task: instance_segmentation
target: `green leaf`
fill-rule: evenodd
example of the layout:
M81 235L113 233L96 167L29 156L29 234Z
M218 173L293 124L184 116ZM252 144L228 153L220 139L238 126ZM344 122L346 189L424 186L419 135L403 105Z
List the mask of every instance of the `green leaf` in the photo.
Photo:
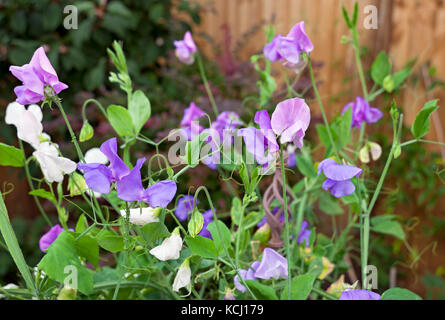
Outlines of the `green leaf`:
M76 249L79 256L83 257L93 264L94 267L97 268L99 267L98 263L99 259L99 247L96 239L88 235L84 235L84 236L77 240L75 242Z
M65 231L60 233L56 240L50 245L46 254L38 264L39 269L43 270L48 276L50 278L61 283L62 283L71 275L75 275L71 272L77 272L78 290L85 294L90 294L93 290L93 280L92 273L85 267L81 263L77 254L75 243L75 239L72 233ZM72 270L68 268L73 268Z
M247 285L253 293L257 299L262 300L278 300L278 298L273 288L262 284L257 281L251 280L247 280L245 281Z
M345 22L349 29L351 29L352 28L352 24L349 18L348 12L347 11L345 7L343 5L342 7L342 11Z
M348 109L339 119L338 146L337 145L338 149L339 150L348 145L351 141L351 135L352 113L352 108L348 108Z
M224 246L225 246L227 250L230 246L231 240L231 232L223 222L219 221L215 222L215 221L208 224L207 228L210 233L211 233L214 243L216 249L219 254L224 253ZM217 228L217 224L215 223L218 223L218 229ZM218 230L219 229L220 233L219 234ZM221 232L221 238L220 235Z
M109 118L110 123L115 131L117 132L119 136L124 137L130 137L134 135L132 120L131 116L127 109L121 106L115 105L110 105L107 110L108 120Z
M96 238L100 246L106 250L111 252L114 253L125 250L124 249L124 241L123 237L105 229L103 229L97 234Z
M243 229L248 229L252 227L257 225L262 219L264 217L264 213L259 211L252 211L244 218L243 223Z
M88 121L84 121L79 137L79 141L82 142L90 140L93 136L94 134L94 130L92 126L90 125Z
M320 140L325 147L326 149L326 154L328 155L331 153L332 145L329 138L328 132L326 126L322 125L323 124L318 124L316 127L317 132Z
M206 140L209 135L209 133L205 132L203 132L198 135L194 137L192 141L187 141L186 148L186 153L185 157L186 158L182 157L187 164L192 168L196 167L199 163L201 150L202 146ZM203 158L208 156L207 155L203 155Z
M85 215L83 213L78 219L75 230L77 234L78 233L80 234L83 233L88 227L88 223Z
M232 223L236 225L239 225L243 212L242 208L242 204L241 200L237 197L234 197L232 200L232 205L230 213L231 213Z
M159 222L153 222L147 224L140 228L142 236L147 243L151 244L156 240L170 236L170 233L167 228L163 223Z
M314 274L306 274L300 275L292 279L291 288L291 297L289 300L306 300L308 297L313 287L314 282L316 278ZM283 290L281 297L281 300L288 300L288 287L287 284Z
M195 254L204 258L215 259L217 258L218 254L213 241L207 238L198 235L198 236L194 237L186 236L185 241L191 251Z
M380 299L385 300L422 300L422 298L416 294L407 289L399 288L395 287L397 288L392 288L385 291Z
M251 189L249 175L245 164L243 163L242 163L239 170L239 174L243 182L244 186L244 190L246 190L246 193L249 194L251 193Z
M33 278L31 274L30 269L25 260L22 252L18 243L18 241L10 222L8 212L4 202L2 193L0 191L0 229L1 235L13 260L25 281L27 287L30 291L35 292L36 290L35 284Z
M315 171L313 163L308 149L303 148L300 154L299 152L296 156L296 160L297 166L300 172L305 176L309 178L315 178L317 175L316 171Z
M404 240L405 238L405 234L401 225L398 221L394 220L393 221L394 217L393 215L385 215L381 216L375 217L371 219L372 230L378 233L386 234L394 236L399 239Z
M36 189L34 190L29 192L30 195L37 196L48 200L54 204L57 204L57 201L54 195L51 193L43 189Z
M393 74L392 77L394 84L394 88L397 89L401 86L401 85L413 71L411 68L407 67Z
M336 200L328 193L323 192L320 196L319 205L320 210L329 215L340 215L344 213L344 212L343 208L339 205L338 201Z
M2 166L23 167L25 158L24 153L22 150L2 143L0 143L0 165Z
M138 90L133 93L128 108L131 117L135 133L139 133L149 118L151 114L151 105L149 100L143 92Z
M426 103L422 109L417 115L415 120L411 128L411 131L413 135L416 139L420 139L428 133L430 126L430 119L431 115L434 111L438 109L438 99L435 99L430 101Z
M380 52L373 64L371 70L371 75L374 82L382 86L383 86L383 82L385 78L385 77L389 75L391 71L391 66L388 57L384 51Z

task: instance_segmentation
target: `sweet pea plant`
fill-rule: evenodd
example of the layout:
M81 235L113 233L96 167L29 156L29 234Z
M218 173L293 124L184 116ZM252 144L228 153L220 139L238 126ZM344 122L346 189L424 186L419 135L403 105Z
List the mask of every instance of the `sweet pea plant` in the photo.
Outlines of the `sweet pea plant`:
M110 73L109 80L119 85L127 97L127 106L111 105L106 108L93 98L84 102L83 109L84 125L79 133L74 132L64 111L61 98L68 85L60 81L43 48L37 49L28 64L10 67L10 71L22 84L14 89L18 99L7 106L5 123L16 126L19 148L0 143L0 165L24 167L32 196L50 228L40 239L39 248L45 255L33 269L27 265L12 229L2 195L0 199L0 227L4 242L23 279L23 283L6 285L0 289L4 297L14 299L325 299L337 300L421 299L417 294L403 288L392 288L382 292L367 280L371 231L395 235L404 239L404 232L395 215L377 215L375 208L391 163L401 156L404 147L417 142L438 143L422 139L429 131L429 117L438 108L436 99L426 103L411 126L412 140L403 141L402 130L403 114L394 100L387 112L375 105L376 98L400 90L412 70L408 67L394 73L386 53L380 53L371 68L373 87L369 90L360 58L360 45L357 28L357 4L351 17L344 9L344 17L351 34L343 40L353 47L363 92L350 103L331 121L327 118L314 76L311 57L314 46L305 31L304 21L295 24L286 36L274 35L270 28L263 54L251 58L260 77L258 97L249 97L258 103L253 118L243 119L234 111L220 113L207 78L202 58L190 32L174 43L178 60L187 66L197 62L214 114L207 114L193 102L185 109L182 121L162 140L155 142L140 132L151 115L150 101L142 91L134 90L122 46L116 41L108 54L117 71ZM179 194L181 177L188 174L198 165L229 172L242 188L244 197L233 196L230 214L219 215L211 193L205 185L197 186L185 194ZM287 80L287 97L275 105L271 102L277 86L271 72L271 63L279 63L298 80L303 70L308 69L317 103L308 102ZM64 158L57 144L42 127L43 114L55 106L64 119L79 159ZM85 108L91 105L97 106L114 129L116 136L83 153L82 143L94 137L94 130L86 117ZM392 146L386 155L377 143L369 140L366 129L386 116L391 117L393 126ZM348 212L348 225L338 234L327 236L317 231L317 224L322 222L314 210L317 206L329 216ZM324 122L315 127L324 152L321 156L305 138L311 123L311 116L318 107ZM386 157L384 168L374 183L367 168L372 161L381 161ZM356 265L348 258L359 252L360 282L344 275ZM137 144L157 153L147 160L144 156L135 160L131 149ZM58 221L54 225L41 204L42 200L48 201L57 209ZM41 168L43 178L31 177L29 167L35 161ZM296 175L295 167L303 177L294 185L289 184L289 175ZM159 146L173 141L167 156L159 151ZM353 237L358 229L360 241L359 249L354 247ZM24 141L34 149L32 155L25 155Z

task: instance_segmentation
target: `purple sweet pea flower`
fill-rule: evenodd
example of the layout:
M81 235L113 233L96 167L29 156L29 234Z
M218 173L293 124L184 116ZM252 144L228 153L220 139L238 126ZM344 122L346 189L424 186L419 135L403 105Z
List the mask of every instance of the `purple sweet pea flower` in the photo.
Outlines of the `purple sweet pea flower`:
M208 231L207 227L209 224L209 223L213 222L213 213L211 209L209 210L208 210L203 213L202 214L204 219L204 223L202 228L198 235L211 239L212 239L211 233Z
M308 225L307 221L303 221L301 225L300 232L297 239L297 244L301 244L304 240L307 247L309 244L309 238L311 234L311 230L309 230L307 229Z
M30 62L20 67L18 66L10 66L9 70L16 78L22 81L23 85L15 87L14 91L17 96L17 102L23 105L25 105L37 103L45 99L45 94L54 94L53 90L57 94L69 87L67 85L59 81L57 74L46 55L43 47L39 47L34 53Z
M192 121L196 120L205 115L205 112L200 109L194 102L191 102L188 108L185 109L183 118L181 121L180 125L184 127L189 126L191 125Z
M302 148L303 144L303 138L311 120L310 110L304 99L294 98L280 102L273 113L271 120L271 126L275 134L281 136L280 140L282 144L292 141L297 148Z
M294 152L288 154L288 161L287 166L288 168L292 168L296 166L297 164L297 162L296 153Z
M271 42L270 42L264 47L263 52L264 56L268 59L273 62L277 61L281 61L284 59L281 55L279 49L282 36L279 34L274 37Z
M263 255L260 264L256 270L255 274L254 274L256 278L267 280L272 278L277 279L281 277L286 279L288 276L288 262L284 257L274 250L270 248L264 248Z
M41 251L45 252L48 247L56 240L60 233L64 232L64 228L58 224L54 226L51 229L41 237L39 241L39 246ZM74 232L74 230L73 229L69 229L69 230Z
M219 133L221 140L222 140L224 132L224 130L230 130L230 131L234 130L239 126L243 124L239 116L236 112L229 111L225 111L218 115L216 121L212 122L211 128L215 130Z
M238 114L234 112L222 112L217 118L211 125L210 129L205 129L201 132L205 132L209 135L205 142L211 147L211 149L208 156L202 159L202 162L207 165L210 169L217 170L217 166L220 162L220 153L218 152L224 139L224 134L229 135L229 142L226 137L226 143L233 141L231 136L237 127L243 124Z
M239 273L244 281L249 280L256 280L255 273L258 268L260 264L260 262L258 261L254 261L250 266L248 270L243 269L239 270ZM243 292L247 291L244 285L242 285L241 280L240 280L238 275L237 274L234 278L234 282L235 286L239 291Z
M254 119L255 123L259 125L260 129L259 130L254 127L250 127L238 130L238 136L242 136L243 138L248 152L254 155L256 161L261 165L265 165L270 163L276 159L276 153L279 149L279 147L274 133L272 129L271 122L268 112L265 109L257 112Z
M193 64L194 60L194 56L193 54L197 52L197 48L195 44L191 34L190 31L187 31L184 36L184 40L174 41L174 44L176 48L175 53L179 61L187 65L189 65Z
M286 60L286 62L293 66L300 64L300 56L303 52L308 53L313 50L313 45L310 39L307 35L305 31L305 25L303 20L293 26L288 35L284 37L280 35L275 36L273 40L265 46L263 52L266 58L273 62Z
M343 291L339 299L340 300L380 300L381 296L378 294L368 290L352 289L348 289Z
M355 189L354 184L349 180L354 177L358 177L362 173L362 169L353 166L347 165L342 165L338 164L335 160L329 158L324 160L319 164L318 169L318 175L320 175L322 170L327 179L324 182L322 186L324 190L329 190L332 195L337 198L350 195L354 193Z
M84 171L84 177L87 184L90 189L96 192L107 194L110 192L110 184L119 180L130 173L130 169L126 165L122 159L117 154L117 138L111 138L103 143L100 148L100 150L108 159L110 163L108 167L100 163L78 163L78 169ZM142 165L143 162L139 164Z
M365 99L361 97L356 97L356 101L348 103L343 109L342 114L343 114L350 108L352 108L352 125L350 126L360 129L362 125L362 122L372 123L376 123L382 118L383 114L379 109L371 107Z
M94 191L106 194L110 192L110 187L111 183L116 182L117 196L124 201L143 201L149 203L151 207L166 207L173 198L176 193L177 187L175 182L167 180L158 182L150 186L146 189L143 188L140 170L146 159L142 158L138 159L135 167L130 170L117 153L117 138L111 138L101 145L100 149L106 156L110 162L109 167L99 163L78 163L78 169L84 171L84 177L88 187Z
M177 190L177 186L175 182L170 180L166 180L158 182L145 189L143 188L140 169L145 159L139 159L136 166L132 169L130 173L116 182L117 196L124 201L143 201L149 204L152 208L159 207L165 208L175 196Z
M176 217L181 221L185 221L187 219L188 215L192 210L195 205L194 200L194 196L188 195L183 196L185 197L181 197L178 201L177 206L175 212ZM198 200L197 198L196 205L198 204Z

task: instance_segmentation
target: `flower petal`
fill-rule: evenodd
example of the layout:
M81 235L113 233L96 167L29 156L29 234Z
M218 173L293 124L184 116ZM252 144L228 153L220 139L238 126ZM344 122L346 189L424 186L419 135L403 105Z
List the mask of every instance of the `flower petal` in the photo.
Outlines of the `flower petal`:
M165 208L175 196L177 190L177 186L175 182L170 180L164 180L166 181L161 181L154 184L149 187L145 190L145 200L149 203L151 207L160 207Z

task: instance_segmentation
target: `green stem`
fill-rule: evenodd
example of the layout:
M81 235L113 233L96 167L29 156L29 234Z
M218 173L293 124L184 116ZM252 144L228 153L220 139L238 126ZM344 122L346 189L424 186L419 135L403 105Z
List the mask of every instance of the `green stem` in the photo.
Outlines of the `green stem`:
M34 200L38 208L38 209L45 220L48 224L48 225L52 227L53 225L51 221L46 214L37 196L33 195ZM29 168L26 158L24 160L24 167L29 187L31 191L35 191L33 184L32 179ZM19 143L20 149L25 153L22 141L19 138Z
M219 220L217 216L209 193L206 187L204 186L200 186L197 190L195 194L194 201L194 203L197 203L197 198L200 191L202 190L205 192L207 199L212 211L216 228L218 235L219 239L223 239L218 223ZM239 271L238 267L229 254L228 250L224 241L221 241L225 255L229 258L230 265L234 271L235 270L237 275L238 275L240 281L246 288L250 295L256 300L257 300L257 298L245 281L239 272Z
M362 287L366 290L365 285L366 269L368 261L369 242L370 224L370 215L372 211L380 193L384 182L392 161L394 157L394 153L397 147L398 142L401 134L403 121L403 114L399 117L398 129L394 130L394 136L392 146L388 157L374 193L363 219L364 220L362 224L363 232L363 249L361 253L362 275Z
M129 240L128 242L129 230L129 219L130 213L128 205L128 202L125 202L126 217L124 218L124 222L122 226L123 230L124 240L124 259L123 266L120 267L125 267L126 264L128 259L128 248ZM118 293L120 289L120 285L123 277L125 273L122 269L120 272L119 278L116 285L112 299L112 300L116 300L117 298Z
M338 159L340 159L337 150L332 134L328 120L326 115L320 95L316 84L313 72L312 64L311 60L310 55L306 55L308 62L308 67L310 75L312 86L320 109L325 126L327 130L328 136L334 152Z
M197 60L201 76L204 83L205 88L209 98L214 113L216 118L219 115L218 108L215 101L209 85L205 71L202 60L201 56L198 53L197 55Z
M59 109L64 119L71 137L71 139L72 141L75 146L79 159L83 162L84 162L84 157L76 138L75 134L70 124L66 114L61 103L60 104L60 100L58 97L54 97L53 100L55 102Z
M287 296L290 300L291 294L291 264L292 260L291 257L290 242L289 225L288 214L289 216L287 205L287 196L286 179L283 150L283 144L280 147L280 158L282 178L283 196L283 206L285 217L284 222L285 220L285 228L286 246L288 266L288 279L287 277L288 285L288 294Z
M437 141L433 141L421 139L415 139L408 141L401 144L400 146L402 147L419 142L431 144L442 146L445 146L445 143L442 143Z
M351 30L353 40L353 46L355 54L355 59L358 71L361 84L363 93L365 100L369 101L368 100L369 96L367 87L360 56L360 46L358 33L356 29L355 28ZM367 123L363 122L361 127L359 141L358 148L360 148L362 144L364 137L365 132L366 124Z

